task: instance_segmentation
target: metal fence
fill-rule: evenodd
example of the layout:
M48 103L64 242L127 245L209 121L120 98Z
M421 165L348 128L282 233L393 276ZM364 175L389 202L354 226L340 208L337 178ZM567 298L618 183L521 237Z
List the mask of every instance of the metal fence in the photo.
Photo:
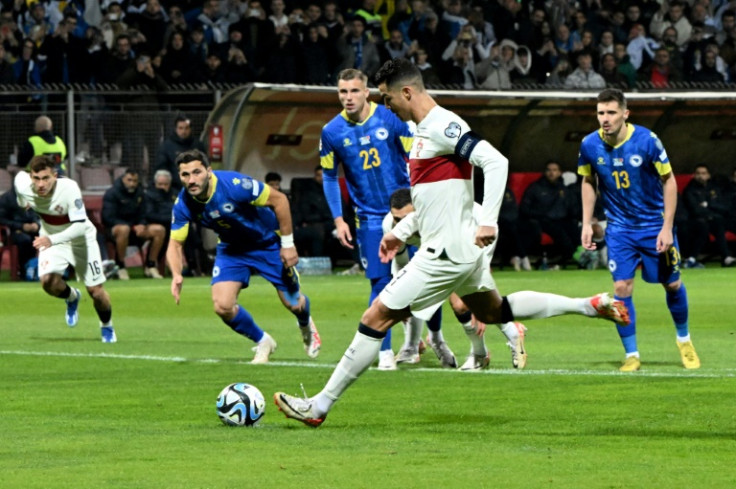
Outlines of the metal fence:
M17 158L20 147L34 132L34 120L41 115L47 115L53 122L53 132L64 140L67 146L69 172L77 180L83 168L105 168L112 176L120 173L115 170L130 167L138 169L147 181L155 161L155 156L162 141L173 132L175 117L182 112L191 120L193 135L198 138L205 130L205 125L210 112L222 96L222 89L174 90L160 93L144 90L131 91L75 89L33 91L0 86L0 168L7 166L11 171L17 168Z

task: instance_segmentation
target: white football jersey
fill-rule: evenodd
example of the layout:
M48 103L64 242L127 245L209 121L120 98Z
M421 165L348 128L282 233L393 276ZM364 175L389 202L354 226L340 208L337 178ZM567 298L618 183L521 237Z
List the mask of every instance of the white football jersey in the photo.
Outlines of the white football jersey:
M456 153L456 148L462 136L470 131L468 124L456 114L436 105L418 125L409 157L412 192L412 201L416 211L422 244L419 252L434 257L445 256L455 263L470 263L477 259L482 250L474 244L477 225L473 220L473 165L483 168L485 179L485 195L480 220L481 224L495 227L508 172L508 160L486 141L479 142L472 151L470 158L462 157Z
M63 231L69 227L72 222L85 222L85 234L77 239L84 240L85 236L94 238L96 234L96 227L88 220L82 197L81 191L77 183L72 179L61 177L57 179L53 193L48 197L38 196L33 189L30 174L22 170L17 174L14 182L18 203L21 207L25 208L29 206L37 212L41 218L41 229L39 234L43 236L50 236Z

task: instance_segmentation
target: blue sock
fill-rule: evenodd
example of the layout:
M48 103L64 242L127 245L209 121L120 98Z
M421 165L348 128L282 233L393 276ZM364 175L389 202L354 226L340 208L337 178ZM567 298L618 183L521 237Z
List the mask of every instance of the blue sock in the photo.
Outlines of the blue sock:
M684 337L689 334L688 315L688 301L686 289L684 284L684 282L676 292L666 292L666 301L672 317L679 337Z
M636 314L632 297L621 298L615 295L615 299L622 301L626 306L629 312L630 322L628 326L617 325L617 329L626 353L631 353L638 350L636 336Z
M256 342L260 341L264 334L263 330L256 325L252 316L249 312L245 310L242 306L238 306L238 311L235 317L230 321L224 321L228 326L236 332Z
M369 306L391 280L391 275L385 276L374 279L370 279L371 283L371 292L369 302ZM386 333L386 336L383 338L381 346L381 351L391 350L391 329L389 328Z
M428 330L435 332L440 331L442 323L442 309L440 306L427 323Z
M294 313L297 318L299 326L306 326L309 324L310 312L310 301L308 296L304 295L305 299L305 304L302 312Z

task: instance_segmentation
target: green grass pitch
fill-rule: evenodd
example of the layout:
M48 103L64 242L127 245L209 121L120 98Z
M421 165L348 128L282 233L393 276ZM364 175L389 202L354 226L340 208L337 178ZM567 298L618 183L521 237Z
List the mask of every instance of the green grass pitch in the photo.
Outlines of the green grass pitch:
M324 342L321 357L312 361L304 355L294 318L280 306L272 288L258 277L241 296L241 302L280 345L268 366L249 366L252 343L230 331L212 312L208 279L186 279L180 307L169 295L169 281L138 280L108 283L119 342L111 345L100 343L97 319L87 296L80 305L80 322L75 329L65 327L62 302L45 295L38 284L0 282L0 488L131 488L515 488L735 488L736 480L736 276L732 269L685 270L690 303L691 334L704 366L695 372L682 369L662 288L637 280L635 288L642 370L628 376L617 372L624 355L613 323L576 316L527 321L529 362L525 371L513 371L501 334L493 327L485 337L492 352L491 370L472 374L443 370L431 353L425 354L421 364L392 372L368 371L348 391L318 430L286 419L271 402L274 391L317 393L354 335L368 296L368 282L362 277L303 277L304 291L311 297L314 317ZM613 289L607 271L501 272L494 274L501 291L536 290L581 297ZM224 385L240 381L255 384L269 402L260 428L225 428L214 413L215 398ZM444 335L461 361L469 345L448 307L444 309ZM394 332L394 350L398 349L404 334L399 326Z

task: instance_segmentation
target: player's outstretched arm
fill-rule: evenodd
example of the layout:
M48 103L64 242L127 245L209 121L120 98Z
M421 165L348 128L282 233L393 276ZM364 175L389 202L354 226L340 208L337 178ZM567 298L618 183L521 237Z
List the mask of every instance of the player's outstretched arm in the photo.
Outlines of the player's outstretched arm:
M382 263L389 263L396 255L398 251L404 243L391 232L384 234L379 247L379 257Z
M166 257L169 268L172 274L171 293L174 298L177 305L180 303L180 296L183 284L183 278L182 274L183 262L182 258L183 250L183 243L170 238L166 253Z

